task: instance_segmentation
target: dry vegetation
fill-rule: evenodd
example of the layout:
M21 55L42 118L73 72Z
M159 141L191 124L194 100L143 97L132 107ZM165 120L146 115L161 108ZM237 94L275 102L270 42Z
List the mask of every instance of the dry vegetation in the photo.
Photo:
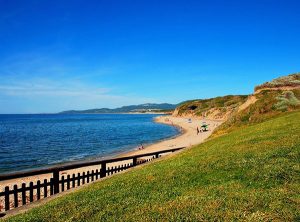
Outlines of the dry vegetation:
M246 125L262 122L275 116L283 114L285 112L293 111L299 109L300 109L300 89L295 89L290 91L275 90L277 91L270 90L266 90L262 91L258 94L256 94L257 101L256 102L240 112L236 113L230 117L227 121L217 128L212 137L226 133L235 129L241 126Z
M174 113L174 115L179 116L204 116L209 118L218 119L225 119L234 112L237 111L238 107L246 101L247 97L248 96L241 95L231 96L233 95L228 95L228 96L212 98L212 99L197 100L189 101L185 102L178 107L177 108Z
M261 85L255 87L255 91L257 91L263 89L269 89L283 87L294 87L299 86L300 88L300 73L296 73L286 76L280 77L269 82L267 82Z
M205 117L211 119L229 120L232 122L234 118L242 118L241 121L248 120L252 117L254 121L258 118L252 114L256 115L261 114L268 113L272 116L280 111L289 111L298 108L300 99L299 95L300 85L300 73L290 75L281 77L255 87L255 96L257 100L262 99L257 106L252 104L251 110L247 109L243 112L239 114L239 107L246 102L248 96L244 95L230 95L222 97L218 97L209 99L187 101L178 106L173 114L173 115L186 117L193 116ZM266 118L262 115L262 119Z

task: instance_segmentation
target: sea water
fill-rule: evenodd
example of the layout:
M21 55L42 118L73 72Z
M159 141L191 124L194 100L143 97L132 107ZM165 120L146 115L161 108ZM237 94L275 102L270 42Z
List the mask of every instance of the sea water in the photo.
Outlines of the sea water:
M141 145L149 144L164 139L175 136L179 133L178 129L168 125L155 123L153 120L157 115L145 114L90 114L68 115L48 115L44 114L36 115L0 115L0 173L43 167L55 164L79 160L107 157L119 153L129 151Z

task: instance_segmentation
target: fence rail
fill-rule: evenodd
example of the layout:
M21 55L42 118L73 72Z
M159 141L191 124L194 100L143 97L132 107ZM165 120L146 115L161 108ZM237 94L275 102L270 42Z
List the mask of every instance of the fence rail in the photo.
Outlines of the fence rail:
M92 182L101 178L117 173L160 157L163 154L177 151L183 149L184 147L172 149L124 157L93 161L82 162L78 163L68 164L52 167L20 172L4 174L0 174L0 181L15 179L20 179L26 177L36 176L46 174L52 174L51 178L45 179L42 181L37 179L36 183L32 182L19 184L15 184L12 186L5 186L4 190L0 194L0 217L5 215L4 212L27 204L70 189L81 186L81 185ZM94 170L75 174L61 175L62 171L78 169L79 168L93 166L97 166L101 166ZM116 163L123 161L128 161L125 163L108 167L108 164Z

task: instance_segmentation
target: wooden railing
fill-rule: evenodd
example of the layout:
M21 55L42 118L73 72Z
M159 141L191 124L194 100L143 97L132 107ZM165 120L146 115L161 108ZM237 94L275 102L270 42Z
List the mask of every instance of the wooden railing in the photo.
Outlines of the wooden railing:
M177 151L183 149L184 147L172 149L124 157L109 159L76 163L70 164L66 164L58 166L27 171L4 174L0 174L0 181L4 181L14 179L21 179L25 177L39 176L46 174L51 174L50 178L42 180L44 181L37 180L36 182L22 183L21 186L17 184L6 186L2 192L0 192L0 216L5 216L4 212L47 197L82 185L116 173L160 157L163 154ZM61 172L91 166L95 166L95 170L69 175L61 175ZM114 165L113 163L122 162L124 163L120 165ZM109 164L113 166L108 167Z

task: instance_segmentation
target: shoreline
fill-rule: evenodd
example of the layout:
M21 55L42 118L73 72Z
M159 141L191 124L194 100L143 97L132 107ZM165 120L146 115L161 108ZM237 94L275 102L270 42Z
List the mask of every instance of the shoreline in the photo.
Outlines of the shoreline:
M145 153L143 152L141 151L148 151L146 153L150 153L149 147L153 146L157 144L175 139L181 136L185 133L186 133L186 130L179 125L174 124L173 127L177 128L179 133L176 135L162 139L153 143L146 144L144 145L144 149L140 150L136 148L126 151L123 153L118 154L116 157L124 157L126 156L139 154ZM160 124L173 125L160 120L160 118L166 117L167 118L170 116L168 115L162 115L164 116L159 116L155 117L153 121L158 124ZM162 148L161 150L163 150Z
M132 155L143 154L163 150L171 149L179 147L189 147L200 143L210 136L212 132L216 127L222 123L221 121L208 120L204 120L196 118L175 117L168 115L162 115L154 118L154 122L161 124L167 124L179 128L180 132L178 135L155 142L156 143L146 145L144 149L138 150L137 148L119 153L112 154L104 157L103 159L117 157L122 157ZM5 186L12 186L15 184L21 185L21 183L27 183L32 182L36 183L38 179L39 180L47 179L51 178L52 174L46 174L42 175L21 178L4 181L0 181L0 190L3 190ZM99 166L94 166L84 167L72 170L61 172L61 175L66 175L76 173L80 173L97 169L99 169ZM206 123L210 125L209 131L201 133L197 136L197 126L199 127L202 121L206 121ZM111 167L117 165L125 164L125 161L114 164L109 164L108 167ZM192 119L191 123L188 122L188 119Z
M157 151L161 150L165 150L180 147L190 147L201 143L205 141L209 137L216 127L220 125L224 121L216 120L211 120L200 118L173 117L169 115L160 116L156 117L154 121L161 124L166 124L171 125L180 129L179 135L161 141L156 143L145 146L145 148L141 150L134 150L130 152L126 153L126 155L130 155L143 154ZM200 127L202 122L206 122L209 126L209 131L200 133L197 136L197 127L201 128ZM191 123L188 122L188 119L192 119Z

